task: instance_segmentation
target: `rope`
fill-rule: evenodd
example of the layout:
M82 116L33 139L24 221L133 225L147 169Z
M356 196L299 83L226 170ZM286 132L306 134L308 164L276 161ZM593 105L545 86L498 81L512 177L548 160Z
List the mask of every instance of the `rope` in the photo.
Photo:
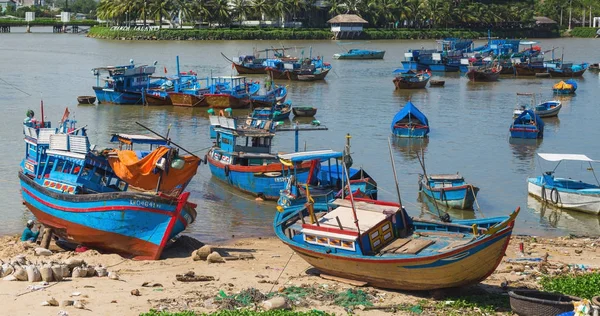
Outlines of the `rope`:
M474 187L472 184L469 184L474 200L475 203L477 208L477 211L479 211L482 217L485 218L485 216L482 212L478 203L475 192Z
M271 288L269 292L272 292L273 290L273 289L278 282L279 279L287 267L292 258L294 254L293 250L288 260L281 271L279 275L276 279Z
M1 78L0 77L0 81L4 82L5 83L15 89L29 96L33 96L32 95L28 93L23 90L20 89L14 85L13 85L5 80Z

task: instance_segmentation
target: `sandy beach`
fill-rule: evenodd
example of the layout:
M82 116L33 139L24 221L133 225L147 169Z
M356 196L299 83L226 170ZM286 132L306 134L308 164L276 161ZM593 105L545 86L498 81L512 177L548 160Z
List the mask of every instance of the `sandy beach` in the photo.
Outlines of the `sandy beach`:
M326 280L318 276L316 271L277 239L273 237L232 240L226 244L212 245L221 255L238 260L227 260L223 263L211 263L193 260L194 250L200 243L189 238L164 252L165 259L154 261L133 261L114 254L101 254L94 250L79 253L61 250L54 245L50 248L55 252L50 256L36 256L33 249L26 249L18 240L18 236L8 236L0 239L0 259L7 262L21 253L32 263L51 262L64 262L71 258L83 259L88 265L103 265L108 271L119 274L119 281L103 277L67 278L60 282L51 282L43 288L33 291L30 286L41 284L24 281L0 281L0 296L3 302L3 315L58 315L60 311L66 311L68 315L138 315L151 309L174 311L192 310L202 312L208 312L233 306L231 301L214 299L221 294L228 296L249 289L256 289L262 293L275 292L288 293L290 289L303 289L313 294L290 300L296 310L316 309L337 314L347 314L347 309L335 304L334 298L322 293L341 292L351 289L359 289L367 295L374 306L409 306L419 304L423 315L437 315L441 310L430 307L457 295L502 294L511 288L522 287L536 287L540 276L561 273L568 273L574 269L585 269L590 271L600 268L600 238L574 237L545 238L525 236L515 236L510 243L505 258L494 274L480 284L466 288L422 293L399 292L372 288L368 286L358 287L345 283ZM191 270L198 276L214 277L213 281L183 282L176 280L176 274L183 274ZM353 308L353 312L360 315L381 315L385 309L373 310L359 306ZM72 306L62 306L64 300L82 301L86 309L77 309ZM545 268L538 262L530 262L524 259L547 257ZM51 298L56 298L60 306L41 306ZM389 308L399 315L409 315L410 311ZM512 314L501 308L496 311L503 314ZM257 300L261 298L260 293L252 292ZM133 295L132 290L139 290L139 296ZM522 242L524 252L519 251Z

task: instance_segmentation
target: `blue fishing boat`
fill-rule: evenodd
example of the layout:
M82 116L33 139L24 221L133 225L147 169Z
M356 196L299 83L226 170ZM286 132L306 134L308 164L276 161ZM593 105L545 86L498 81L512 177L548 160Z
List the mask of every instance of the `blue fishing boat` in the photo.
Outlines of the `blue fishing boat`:
M414 70L397 69L394 71L395 77L393 81L396 90L401 89L421 89L425 88L431 77L430 73L426 71L420 71L418 72Z
M416 107L410 100L405 105L394 117L391 124L391 130L393 135L400 137L427 137L430 130L427 117L420 111Z
M287 96L287 86L279 86L275 85L275 86L271 88L264 94L251 95L250 98L253 106L263 106L268 107L272 106L276 103L284 103Z
M571 63L563 63L562 61L558 63L546 63L547 71L551 77L566 77L570 78L577 77L581 77L589 67L588 63L575 64Z
M420 174L419 178L419 189L426 195L431 198L437 203L449 208L462 209L472 209L479 188L470 184L465 181L464 177L457 173L458 174L438 174L425 176Z
M159 259L162 251L169 241L185 229L196 217L195 204L188 202L189 192L184 192L187 185L196 172L200 159L194 156L181 156L164 139L147 136L117 135L117 139L123 140L119 146L126 149L98 151L91 147L84 127L76 128L75 121L70 120L67 109L57 128L51 128L49 121L38 125L27 120L24 124L25 157L21 163L19 176L24 204L35 215L39 222L52 229L53 233L63 238L85 246L124 255L138 259ZM150 151L133 151L133 145L148 144L156 147Z
M276 103L268 107L254 108L252 113L251 113L250 117L255 119L276 121L281 121L289 119L289 117L292 111L292 102L288 100L282 103Z
M138 65L137 67L131 59L130 64L123 66L111 66L95 68L91 70L96 77L97 84L93 88L99 103L128 104L144 104L142 89L148 89L153 87L150 82L150 77L155 71L155 65L150 66L146 65ZM104 80L104 85L100 85L100 75L109 74Z
M538 153L541 158L547 161L558 162L557 166L551 171L547 171L541 176L527 179L528 183L528 193L533 196L545 202L549 202L556 207L574 210L595 215L600 215L600 185L594 172L592 162L597 163L600 161L590 159L587 155L575 154L560 154ZM554 172L558 166L563 161L575 161L589 164L588 170L593 171L597 183L587 183L580 180L570 178L558 178L554 176Z
M577 82L572 79L569 79L565 81L561 81L553 86L553 92L556 94L563 95L570 94L574 94L578 87Z
M437 50L426 50L410 50L404 53L404 59L401 63L404 70L408 71L409 70L414 70L423 71L428 69L428 66L424 64L419 62L422 55L423 56L428 56L432 54L437 52Z
M378 50L374 50L354 49L350 49L344 53L337 53L333 55L333 59L383 59L386 51Z
M544 129L544 123L541 118L530 109L526 109L516 118L515 118L513 123L510 127L510 134L512 138L522 138L531 139L542 138Z
M251 103L250 97L256 94L260 89L260 83L252 80L248 83L245 76L228 76L226 77L213 77L210 87L210 93L206 93L203 95L208 105L213 108L229 108L236 109L248 107Z
M468 220L455 220L450 223L410 217L404 208L398 203L359 199L337 199L330 202L327 208L317 209L313 203L313 190L307 190L308 202L297 208L286 208L278 207L273 224L276 236L308 263L324 274L365 282L370 286L402 290L428 290L459 287L480 282L492 274L501 261L509 242L519 208L509 216Z
M309 175L303 180L296 175L295 168L287 172L287 179L285 189L280 192L278 204L282 209L302 209L309 200L313 202L316 209L326 209L331 202L337 198L347 196L348 191L344 184L342 161L347 165L351 165L352 158L348 155L349 149L348 145L344 153L331 150L326 150L299 152L278 155L279 159L286 165L290 167L299 165L308 162L310 167ZM348 168L352 196L373 199L377 199L377 182L362 169ZM312 194L308 195L308 189Z
M331 64L327 63L319 56L315 58L306 58L298 62L285 62L278 59L267 59L264 64L268 67L266 69L270 78L277 79L283 79L295 81L313 81L324 80L327 75L332 68Z

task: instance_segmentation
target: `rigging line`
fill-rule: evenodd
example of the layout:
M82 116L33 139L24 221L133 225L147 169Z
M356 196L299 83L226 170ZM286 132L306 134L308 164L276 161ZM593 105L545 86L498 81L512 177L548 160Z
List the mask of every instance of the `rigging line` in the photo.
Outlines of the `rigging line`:
M32 95L21 89L1 78L0 77L0 81L2 81L11 87L29 96L33 96Z
M278 282L279 279L287 267L293 256L295 252L293 250L288 260L281 271L279 275L276 279L271 288L269 292L270 294L273 290L273 289Z

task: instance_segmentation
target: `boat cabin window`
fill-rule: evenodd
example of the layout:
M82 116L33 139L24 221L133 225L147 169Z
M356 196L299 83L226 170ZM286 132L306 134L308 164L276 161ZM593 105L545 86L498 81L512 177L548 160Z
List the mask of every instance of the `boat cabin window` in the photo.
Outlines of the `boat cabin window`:
M253 137L252 140L252 147L270 147L271 143L271 139L270 138L260 137Z
M82 171L80 176L83 178L89 179L88 178L89 176L92 172L92 168L86 166L86 167L83 168L83 171Z
M65 162L66 161L60 160L56 163L55 171L58 172L62 172L64 168Z

